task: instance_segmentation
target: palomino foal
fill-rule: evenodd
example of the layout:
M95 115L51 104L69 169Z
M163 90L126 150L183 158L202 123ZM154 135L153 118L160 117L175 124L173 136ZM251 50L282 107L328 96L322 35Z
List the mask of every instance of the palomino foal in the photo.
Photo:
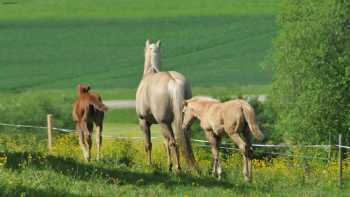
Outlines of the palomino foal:
M243 174L246 181L251 181L252 174L251 169L252 152L251 143L251 133L258 139L260 140L264 137L256 123L254 109L246 101L238 99L229 101L222 103L215 99L208 97L195 97L185 101L184 114L183 129L187 129L192 124L193 120L198 119L201 127L204 131L209 143L210 142L213 159L213 176L217 175L220 180L222 171L218 155L218 149L222 136L226 133L239 148L243 156ZM240 138L240 134L244 135L244 139Z
M79 143L82 149L85 160L89 161L91 158L91 151L92 141L91 137L93 130L93 123L95 123L97 128L96 138L97 150L97 159L101 158L100 157L100 149L102 142L102 136L104 113L108 109L102 102L101 96L97 93L93 92L90 92L90 87L86 85L81 85L81 84L77 86L77 94L78 98L76 100L73 105L73 109L72 116L74 121L76 125L76 128L79 132Z

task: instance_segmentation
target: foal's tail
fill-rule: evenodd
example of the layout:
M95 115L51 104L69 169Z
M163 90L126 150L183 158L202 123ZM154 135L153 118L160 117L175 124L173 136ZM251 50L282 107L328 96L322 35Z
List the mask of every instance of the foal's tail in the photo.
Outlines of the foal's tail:
M242 108L245 119L248 124L249 128L252 133L256 138L256 139L261 140L265 137L264 136L263 134L256 123L255 117L255 113L253 108L252 108L250 104L245 101L242 100L241 103Z
M89 104L93 105L94 107L100 111L106 112L107 110L108 112L108 108L107 106L103 104L102 99L100 95L94 92L91 92L89 96Z
M189 132L188 134L188 131L182 129L183 115L183 104L186 98L187 97L191 97L190 85L189 87L186 81L184 81L175 79L169 82L169 91L172 98L172 102L173 110L175 121L175 130L176 137L179 142L180 146L180 149L186 160L190 168L195 168L196 164L191 144L191 137Z

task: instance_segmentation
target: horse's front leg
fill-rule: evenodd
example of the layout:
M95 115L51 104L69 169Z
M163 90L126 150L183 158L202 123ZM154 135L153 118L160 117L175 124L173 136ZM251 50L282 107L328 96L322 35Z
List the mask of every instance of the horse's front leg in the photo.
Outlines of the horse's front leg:
M97 154L97 160L100 160L101 155L100 151L101 153L102 139L102 134L103 126L102 124L98 126L97 125L96 132L96 138Z
M144 133L145 137L145 149L147 156L148 165L151 165L151 157L152 145L151 140L150 125L147 121L143 119L139 119L139 125L141 129Z
M101 113L97 115L99 116L97 119L95 123L96 123L96 138L97 154L97 160L101 159L100 158L100 156L101 152L100 154L101 149L100 151L102 144L102 139L103 123L104 113L102 112L98 112Z

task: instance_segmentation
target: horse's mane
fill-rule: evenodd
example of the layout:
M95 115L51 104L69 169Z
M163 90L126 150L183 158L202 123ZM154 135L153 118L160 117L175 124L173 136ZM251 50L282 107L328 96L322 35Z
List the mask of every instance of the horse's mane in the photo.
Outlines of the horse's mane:
M160 56L161 55L160 50L160 41L157 42L157 44L153 43L149 43L151 42L148 40L146 42L145 51L145 55L144 70L144 74L151 73L155 73L160 72L161 61ZM150 46L158 48L158 53L154 54L153 55L149 49Z
M189 99L190 103L192 101L209 101L216 102L220 102L220 101L214 98L207 96L194 96L196 97L191 97L193 98Z

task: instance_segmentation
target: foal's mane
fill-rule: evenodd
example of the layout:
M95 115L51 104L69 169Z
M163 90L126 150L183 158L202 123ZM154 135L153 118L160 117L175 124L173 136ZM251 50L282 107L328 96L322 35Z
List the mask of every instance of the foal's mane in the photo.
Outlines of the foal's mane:
M216 102L220 102L220 101L211 97L207 96L195 96L188 100L190 102L195 101L193 102L200 101L207 101Z

